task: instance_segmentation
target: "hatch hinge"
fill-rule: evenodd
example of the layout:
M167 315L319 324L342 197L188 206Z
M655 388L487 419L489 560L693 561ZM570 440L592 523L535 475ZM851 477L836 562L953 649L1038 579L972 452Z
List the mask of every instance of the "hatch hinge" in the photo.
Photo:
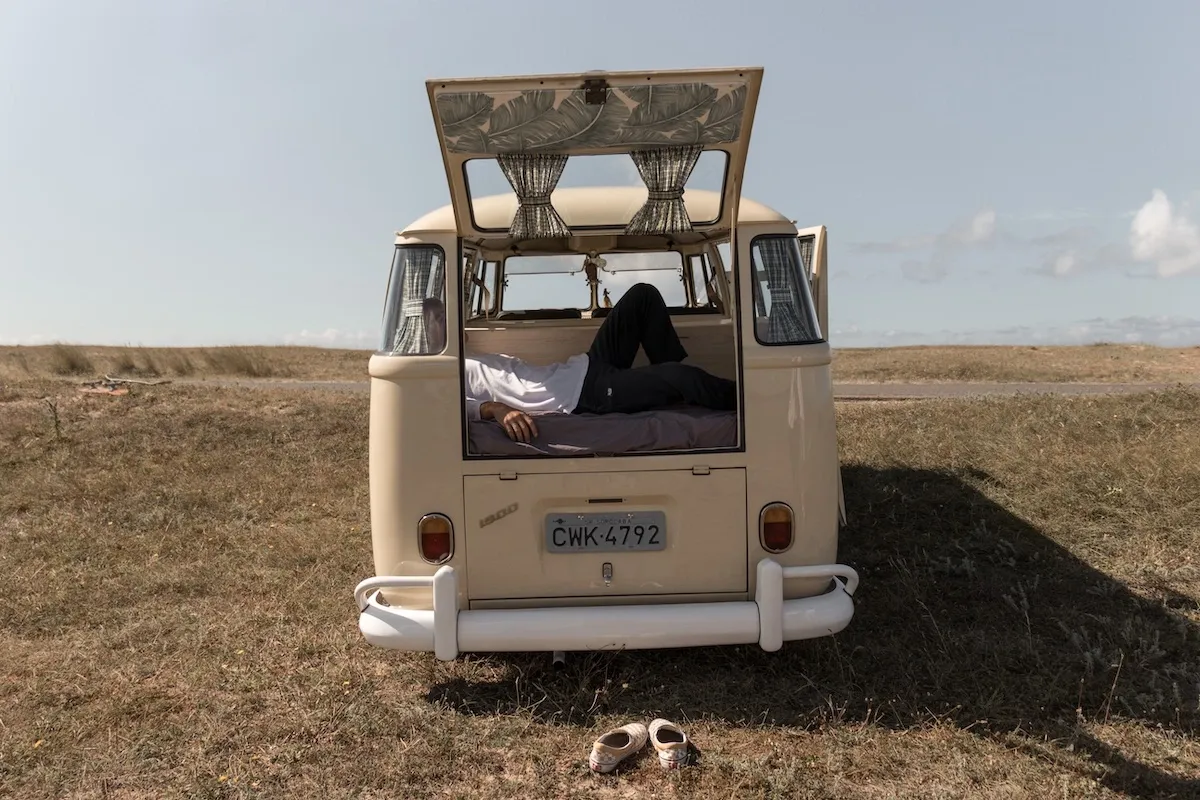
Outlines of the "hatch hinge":
M710 475L710 467L701 465L703 466L694 466L692 469L692 475Z
M602 78L590 78L583 81L582 86L584 93L585 104L590 105L603 105L606 103L609 85L606 79Z
M517 480L518 474L514 471L502 471L499 476L501 480Z

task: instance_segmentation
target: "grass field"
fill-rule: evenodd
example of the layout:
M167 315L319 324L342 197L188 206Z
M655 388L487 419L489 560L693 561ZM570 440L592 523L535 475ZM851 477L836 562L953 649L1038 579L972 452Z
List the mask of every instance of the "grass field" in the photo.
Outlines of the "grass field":
M1079 347L921 347L835 350L833 371L836 382L1067 382L1200 383L1200 347L1168 348L1134 345L1095 345ZM0 347L0 380L14 381L42 377L95 379L106 374L126 377L188 379L235 377L317 381L365 381L369 351L292 347L135 348L50 345L33 347Z
M0 387L0 676L0 796L25 798L276 797L837 797L1200 797L1200 393L1182 390L1096 398L1037 397L843 404L838 411L850 525L843 532L841 558L862 573L855 620L843 634L765 654L754 647L576 656L556 672L545 655L470 656L451 664L369 648L358 635L351 588L372 572L367 487L367 401L365 396L301 390L256 390L176 384L135 388L125 397L83 396L61 381L27 378ZM646 757L614 776L590 776L585 762L592 739L610 726L660 715L683 722L701 753L698 764L670 775Z

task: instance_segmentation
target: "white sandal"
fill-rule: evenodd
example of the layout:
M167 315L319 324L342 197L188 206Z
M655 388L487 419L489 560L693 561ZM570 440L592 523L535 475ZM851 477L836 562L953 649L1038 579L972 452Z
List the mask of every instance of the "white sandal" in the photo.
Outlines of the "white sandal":
M630 723L619 728L608 731L594 742L589 761L591 770L600 773L608 773L614 770L622 760L640 751L645 745L648 739L648 729L643 723Z
M651 740L658 755L660 766L669 769L679 768L686 763L689 753L689 741L685 732L676 724L664 719L660 718L654 720L650 725L648 731Z

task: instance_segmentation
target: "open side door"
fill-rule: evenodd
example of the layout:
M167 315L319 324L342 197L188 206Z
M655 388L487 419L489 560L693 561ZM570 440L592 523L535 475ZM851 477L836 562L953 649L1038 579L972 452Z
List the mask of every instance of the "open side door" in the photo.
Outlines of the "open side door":
M830 331L828 325L828 276L827 253L827 230L823 225L799 230L797 234L813 300L815 306L821 333L827 342L830 338ZM838 467L838 490L839 524L845 526L847 519L840 461Z
M816 310L822 335L828 342L830 335L828 324L827 248L827 230L823 225L799 230L797 235L800 243L800 248L810 286L810 290Z
M732 230L736 222L749 140L763 72L761 67L721 69L567 74L436 80L426 82L459 234L469 240L488 239L499 246L533 240L567 240L583 234L639 236L669 235L679 243L709 232ZM564 218L555 207L556 186L569 158L624 153L647 184L629 210L599 219L589 213L587 221ZM479 159L494 159L513 190L516 202L481 204L469 187L467 163ZM684 187L700 154L715 150L725 153L724 180L718 195L685 197Z

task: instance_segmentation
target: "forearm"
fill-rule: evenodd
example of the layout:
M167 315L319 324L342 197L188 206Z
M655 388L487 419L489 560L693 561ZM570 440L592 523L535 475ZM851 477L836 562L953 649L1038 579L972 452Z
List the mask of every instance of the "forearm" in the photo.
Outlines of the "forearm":
M504 404L488 400L482 400L475 398L467 398L467 414L469 419L477 419L481 420L498 419L503 416L507 408Z

